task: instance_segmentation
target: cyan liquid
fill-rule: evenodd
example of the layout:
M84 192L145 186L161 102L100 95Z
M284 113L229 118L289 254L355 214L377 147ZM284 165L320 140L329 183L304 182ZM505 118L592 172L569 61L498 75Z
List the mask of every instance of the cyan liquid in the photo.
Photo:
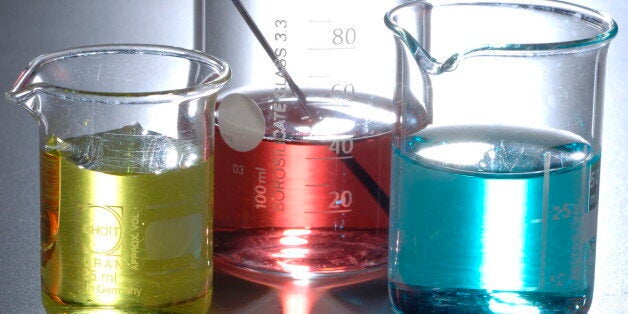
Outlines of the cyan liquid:
M590 305L593 284L597 214L597 196L599 172L599 155L594 154L590 145L576 135L564 132L510 127L458 126L428 128L405 139L401 147L393 152L389 272L391 298L396 308L406 313L434 312L455 313L562 313L585 312Z

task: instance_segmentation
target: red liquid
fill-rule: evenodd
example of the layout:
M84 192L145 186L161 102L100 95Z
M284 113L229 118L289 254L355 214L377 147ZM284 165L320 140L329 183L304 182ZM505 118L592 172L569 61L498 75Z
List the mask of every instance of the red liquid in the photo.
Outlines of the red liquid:
M386 129L380 122L379 129L369 124L369 135L361 137L360 131L352 138L334 141L279 141L266 138L254 149L248 152L238 152L229 147L218 133L216 137L215 202L215 256L221 261L246 269L288 276L297 279L327 275L343 276L383 269L387 260L388 214L388 198L390 179L390 126Z

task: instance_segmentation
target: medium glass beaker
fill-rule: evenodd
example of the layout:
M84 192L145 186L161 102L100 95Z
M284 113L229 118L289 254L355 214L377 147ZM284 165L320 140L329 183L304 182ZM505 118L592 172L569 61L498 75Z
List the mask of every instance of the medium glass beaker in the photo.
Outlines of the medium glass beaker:
M282 0L263 1L244 0L240 1L208 1L206 14L207 48L234 66L234 78L222 92L218 102L216 149L216 179L223 183L216 186L215 253L217 260L229 264L231 272L247 278L246 272L313 282L323 278L357 277L370 278L374 272L384 273L387 260L388 212L391 131L394 115L391 97L394 85L394 55L393 40L379 21L384 11L402 1L386 0L366 4L358 0L340 0L304 1ZM227 121L221 106L228 103L227 108L246 107L242 102L257 107L262 121L258 130L249 130L256 124L243 121ZM270 57L232 2L241 3L266 39L275 57ZM277 64L285 68L304 95L307 103L303 106ZM232 32L213 32L215 28L228 26ZM259 141L248 142L254 134Z
M117 313L155 311L205 313L211 302L212 261L211 236L213 169L213 114L216 92L229 80L230 72L228 64L206 54L172 47L141 45L106 45L75 48L41 56L31 62L7 94L8 98L28 110L40 126L41 210L41 270L43 303L48 312L104 311Z
M585 312L590 307L593 287L598 199L605 61L609 42L617 34L617 26L610 17L585 7L557 1L417 1L399 6L386 14L385 22L396 36L399 55L396 100L402 109L393 137L389 280L390 296L396 308L406 313L435 311L508 313ZM408 114L422 109L428 113L427 126L407 118Z

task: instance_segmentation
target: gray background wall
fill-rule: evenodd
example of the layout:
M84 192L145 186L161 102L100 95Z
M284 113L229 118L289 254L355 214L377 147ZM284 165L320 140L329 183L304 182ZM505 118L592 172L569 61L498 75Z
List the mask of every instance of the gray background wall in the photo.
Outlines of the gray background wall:
M102 43L123 42L166 44L190 48L200 47L199 34L194 31L195 20L194 11L202 4L200 0L0 0L0 92L6 91L29 60L40 54L72 46ZM0 98L0 313L43 313L40 303L39 268L39 184L37 128L31 117L24 111ZM622 0L597 1L589 0L575 1L611 13L620 24L620 34L611 45L608 61L604 126L601 189L595 297L592 313L626 313L628 306L628 246L625 239L628 235L627 157L626 138L628 138L626 107L628 100L628 44L622 26L628 26L628 5ZM269 313L281 311L278 296L274 290L217 273L212 312ZM355 286L334 289L314 306L314 312L327 313L390 313L387 303L385 282L380 280Z

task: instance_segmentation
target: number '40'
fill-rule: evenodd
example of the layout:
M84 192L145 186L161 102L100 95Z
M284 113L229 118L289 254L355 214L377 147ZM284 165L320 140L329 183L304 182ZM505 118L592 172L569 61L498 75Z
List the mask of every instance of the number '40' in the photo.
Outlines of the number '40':
M332 151L337 154L341 154L341 153L345 154L349 154L352 152L354 144L352 139L348 139L348 140L335 141L330 144L329 150Z

